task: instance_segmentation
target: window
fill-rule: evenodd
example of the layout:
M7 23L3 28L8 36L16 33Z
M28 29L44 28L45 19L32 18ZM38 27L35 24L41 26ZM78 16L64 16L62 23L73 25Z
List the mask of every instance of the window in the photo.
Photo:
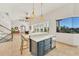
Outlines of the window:
M60 19L56 21L57 23L57 31L56 29L57 32L66 33L79 33L79 17L70 17L68 18Z

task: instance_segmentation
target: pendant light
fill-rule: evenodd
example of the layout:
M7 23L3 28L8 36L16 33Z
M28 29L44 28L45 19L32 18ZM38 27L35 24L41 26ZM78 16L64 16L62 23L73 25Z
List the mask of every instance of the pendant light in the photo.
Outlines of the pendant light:
M43 13L42 9L43 7L43 3L41 1L41 11L40 20L44 20L45 19Z
M34 0L33 0L33 4L32 13L30 17L29 17L27 13L26 16L27 14L26 19L34 19L35 17L35 11L34 4Z
M27 11L26 13L26 19L30 19L30 16L29 18Z
M31 18L32 19L36 18L35 17L35 11L34 4L34 0L33 1L33 6Z

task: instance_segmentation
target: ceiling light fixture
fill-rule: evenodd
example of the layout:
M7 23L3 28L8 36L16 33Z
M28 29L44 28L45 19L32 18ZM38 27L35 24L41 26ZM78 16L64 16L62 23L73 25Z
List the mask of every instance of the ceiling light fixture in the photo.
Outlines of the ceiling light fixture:
M27 17L26 15L26 19L34 19L35 17L35 9L34 4L34 0L33 0L33 4L32 13L30 17L29 18L28 13L26 13Z
M41 12L40 19L43 20L45 19L43 13L42 9L43 11L42 7L43 9L43 4L41 0Z
M33 1L33 9L31 19L34 19L35 17L35 9L34 4L34 0Z

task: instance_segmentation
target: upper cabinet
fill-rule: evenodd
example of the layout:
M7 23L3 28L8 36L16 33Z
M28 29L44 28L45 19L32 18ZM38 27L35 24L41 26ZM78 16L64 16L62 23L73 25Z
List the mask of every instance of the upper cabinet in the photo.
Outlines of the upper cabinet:
M44 23L40 23L32 25L31 26L31 33L42 33L46 32L47 34L49 31L49 22L42 22Z

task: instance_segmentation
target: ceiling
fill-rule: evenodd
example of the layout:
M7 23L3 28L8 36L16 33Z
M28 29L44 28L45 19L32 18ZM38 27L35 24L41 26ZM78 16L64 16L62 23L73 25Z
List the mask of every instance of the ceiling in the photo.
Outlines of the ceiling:
M3 12L8 12L12 18L12 16L15 18L20 17L24 17L26 14L26 12L30 13L28 14L31 15L33 6L33 3L1 3L0 6L0 13ZM45 14L56 9L57 8L61 7L62 6L66 4L63 3L44 3L42 6L42 10L43 14ZM38 17L41 13L41 4L39 3L35 3L34 5L35 11L35 13Z

